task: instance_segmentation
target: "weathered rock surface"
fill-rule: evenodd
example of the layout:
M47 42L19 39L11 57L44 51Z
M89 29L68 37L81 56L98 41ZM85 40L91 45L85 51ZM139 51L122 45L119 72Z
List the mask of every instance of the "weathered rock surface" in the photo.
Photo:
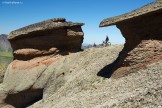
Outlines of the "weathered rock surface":
M0 108L16 108L12 106L7 104L3 104L5 105L0 105Z
M8 40L7 39L7 35L3 35L5 34L1 35L0 36L0 84L2 82L4 75L8 65L12 60L13 59L12 50L11 46Z
M14 61L9 65L5 74L4 80L3 82L0 86L0 99L1 105L9 104L17 108L24 108L28 106L41 99L43 95L43 90L50 76L51 75L45 76L43 75L46 74L51 74L48 70L48 66L62 58L62 57L78 51L81 51L81 47L83 40L83 33L81 27L84 23L78 23L66 22L64 18L59 18L55 19L52 19L31 25L14 31L9 34L8 38L11 43L14 53L13 52L14 57ZM40 83L39 80L40 78L42 78Z
M59 51L64 52L73 52L80 51L83 40L83 33L81 27L81 26L85 24L81 23L78 23L66 22L64 18L54 18L56 19L52 19L48 20L38 23L30 25L20 29L14 31L9 34L8 38L11 43L12 49L13 47L14 55L15 59L24 60L26 60L30 59L44 55L49 55L54 52L50 50L56 47Z
M162 97L161 95L162 87L161 83L162 79L162 71L161 73L162 65L162 61L152 64L147 66L146 69L142 69L136 72L137 73L132 73L126 76L115 79L113 78L108 79L101 77L97 76L98 72L105 66L109 64L114 61L117 57L123 46L111 46L104 48L95 48L87 49L86 51L67 56L67 57L63 58L57 62L53 63L49 68L48 70L53 70L53 74L50 74L50 77L44 89L43 96L42 100L29 107L30 108L89 108L132 108L136 107L141 108L148 107L148 108L152 107L153 108L162 107ZM109 70L106 71L109 72Z
M123 47L122 46L114 45L102 48L94 48L88 49L82 52L75 53L68 55L71 49L80 50L81 47L77 46L78 44L68 44L67 49L64 45L54 44L52 42L47 46L42 46L46 43L40 44L42 42L38 41L39 45L33 44L25 44L23 46L18 46L25 37L24 43L32 40L38 40L39 35L43 33L44 34L41 38L47 35L47 31L49 31L53 33L53 26L55 25L57 29L55 30L65 29L66 33L75 37L76 33L72 31L67 30L67 27L59 26L58 25L63 23L65 19L57 19L47 21L47 26L44 22L24 28L11 33L10 41L17 42L12 44L14 47L14 55L20 55L15 57L15 60L9 65L5 74L4 80L2 84L0 84L0 105L5 107L11 105L17 108L24 108L29 106L31 108L74 108L72 107L80 108L119 108L150 107L155 108L162 107L162 98L161 94L162 88L161 81L162 83L162 61L158 59L161 58L161 51L155 47L161 47L161 28L151 29L147 27L139 25L138 20L142 25L145 23L150 24L154 24L160 26L161 22L159 20L161 17L161 11L157 10L152 12L152 11L148 14L143 14L139 17L133 17L128 20L118 22L117 26L122 29L122 33L126 35L126 43L118 58L119 53ZM117 78L111 77L109 80L104 77L110 77L115 66L128 66L135 66L140 64L143 68L143 64L147 64L144 69L140 69L134 73L131 73L126 76ZM146 22L152 17L153 22ZM111 64L116 58L115 65ZM127 28L129 25L131 32ZM150 17L147 20L146 15ZM150 31L143 32L147 29ZM134 36L132 40L131 34ZM140 58L136 58L138 54ZM126 68L129 73L131 71ZM130 24L135 22L135 25ZM130 33L135 31L135 34ZM53 22L57 24L50 24ZM22 56L21 59L17 57ZM49 28L52 30L46 30ZM35 37L35 33L38 37ZM155 19L155 14L157 15ZM36 27L38 25L41 27ZM78 47L73 47L75 45ZM146 20L143 20L144 17Z
M104 55L102 49L100 49L95 51L95 49L91 49L90 51L86 51L78 53L60 57L52 56L39 57L27 61L15 60L9 65L7 71L6 71L3 83L0 86L0 101L2 104L5 103L15 106L17 108L23 108L30 105L43 97L47 99L51 93L59 90L67 81L71 81L70 80L71 71L73 76L75 76L76 72L74 72L80 69L83 71L82 69L85 69L85 66L90 64L93 63L95 64L96 60L95 61L94 57L100 61L99 63L102 63L102 60L107 56L112 53L105 53ZM113 53L118 53L119 51L122 47L118 47ZM107 64L107 61L105 60L101 67L99 66L98 68L101 68ZM111 58L110 62L115 58L115 54L114 56L111 56ZM56 82L51 82L53 78L56 78ZM64 78L64 74L68 74L67 78ZM96 72L95 74L91 73L97 78ZM83 68L79 66L83 64ZM64 62L66 65L66 67L64 67ZM83 73L78 73L78 75L82 74ZM106 49L110 49L112 48L104 48ZM112 49L115 48L113 45ZM75 70L75 66L76 68L77 70ZM101 53L99 52L102 51ZM91 61L92 58L92 63Z
M141 67L143 67L149 64L157 61L161 59L162 57L162 31L162 20L161 22L162 16L162 1L157 1L159 2L155 2L143 7L129 13L119 16L113 18L109 18L102 21L100 25L101 27L111 25L116 25L121 31L126 41L124 48L121 52L114 66L114 72L117 68L117 71L115 72L119 73L123 71L123 69L118 69L121 67L129 67L125 70L133 69Z
M40 66L32 68L27 65L23 69L20 63L17 61L14 62L14 67L9 66L5 76L4 82L0 86L0 98L2 103L5 102L12 105L17 106L17 108L23 108L25 104L26 106L30 105L29 108L71 108L75 107L86 108L103 108L107 107L114 108L132 108L136 107L140 108L147 107L152 107L154 108L161 107L162 98L161 94L162 88L161 81L162 83L162 61L148 65L145 69L141 69L134 73L129 74L126 76L118 78L112 78L108 79L101 77L97 77L98 73L102 68L111 63L117 58L120 51L122 50L123 46L114 45L102 48L91 48L86 50L82 52L76 53L66 56L61 57L60 59L47 66L43 63L40 63ZM29 62L29 64L32 62L36 63L37 59ZM36 101L35 105L30 104ZM42 101L36 102L37 101L42 98ZM105 71L109 73L111 71L107 70ZM24 64L28 63L24 60ZM20 69L21 67L21 71L17 71ZM10 69L12 69L12 73Z

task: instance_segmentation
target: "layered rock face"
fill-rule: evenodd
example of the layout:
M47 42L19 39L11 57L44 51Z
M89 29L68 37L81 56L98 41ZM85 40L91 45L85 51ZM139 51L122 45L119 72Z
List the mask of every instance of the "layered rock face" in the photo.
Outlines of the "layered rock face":
M66 22L64 18L55 18L57 19L52 19L31 25L25 27L12 32L9 34L8 38L11 43L14 53L13 51L14 57L14 61L10 63L5 74L3 83L0 86L0 105L10 104L11 105L17 108L25 108L28 106L41 99L43 94L43 89L45 86L50 76L50 75L46 76L46 74L49 74L54 70L48 71L48 67L53 63L61 59L62 57L78 51L81 51L81 47L83 40L83 33L81 27L84 23L78 23ZM48 72L50 73L45 73Z
M85 24L81 23L78 23L66 22L64 18L55 18L57 19L52 19L48 20L38 23L31 25L25 27L12 32L9 34L8 38L11 43L14 53L14 55L15 59L26 60L30 59L44 55L49 55L56 52L56 49L62 52L73 52L80 51L83 40L83 33L81 27L81 26Z
M121 31L126 41L126 42L123 49L119 55L119 56L114 66L114 70L119 69L117 68L124 67L135 68L142 67L161 59L162 57L162 31L162 20L161 22L162 16L162 2L157 2L150 4L134 11L130 13L119 16L114 18L106 19L105 21L101 22L100 26L112 25L115 24Z
M133 18L135 19L125 21L118 24L117 25L117 26L121 31L123 35L126 40L125 46L122 52L121 51L121 56L120 60L123 59L124 59L122 66L130 66L135 65L141 63L146 63L151 62L156 59L156 57L162 56L162 20L161 22L162 16L162 11L160 12L154 13L149 15L145 15L138 18Z

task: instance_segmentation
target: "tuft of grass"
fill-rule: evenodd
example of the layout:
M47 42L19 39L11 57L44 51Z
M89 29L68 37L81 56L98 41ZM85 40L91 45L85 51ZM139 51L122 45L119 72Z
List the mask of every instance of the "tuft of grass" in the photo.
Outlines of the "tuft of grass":
M10 52L0 52L0 56L3 57L13 57L13 54Z
M3 71L5 71L7 67L7 65L5 64L0 64L0 72Z

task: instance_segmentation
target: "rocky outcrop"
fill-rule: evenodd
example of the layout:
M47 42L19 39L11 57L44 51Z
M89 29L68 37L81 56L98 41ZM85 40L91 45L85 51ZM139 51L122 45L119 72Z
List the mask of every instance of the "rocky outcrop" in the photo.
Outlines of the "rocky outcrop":
M104 67L111 64L117 57L123 46L115 45L101 48L89 48L84 51L64 56L59 59L48 66L42 63L39 67L30 68L29 65L26 65L26 69L22 67L22 62L18 64L17 60L14 63L14 69L9 65L8 69L5 76L4 81L0 86L0 98L1 102L4 102L14 106L23 108L24 105L29 106L29 108L84 108L128 108L141 107L139 108L149 107L156 108L161 107L162 97L161 98L162 84L161 86L162 78L162 61L148 65L146 69L141 69L134 73L129 74L126 76L115 79L116 78L105 78L97 76L99 71ZM24 64L28 63L28 61L24 61ZM106 71L107 72L111 71L108 68ZM20 71L17 71L19 67ZM35 59L35 64L36 63L36 57ZM29 63L34 62L33 60ZM13 72L10 71L13 70Z
M52 19L48 20L38 23L30 25L20 29L14 31L9 34L8 38L11 43L11 45L13 49L14 61L10 63L7 69L5 74L3 83L0 86L0 101L1 105L9 104L17 108L24 108L28 106L41 99L42 99L43 94L43 90L50 76L51 72L53 72L53 70L49 70L49 66L53 63L59 60L65 56L75 52L81 51L81 47L83 40L83 33L81 27L84 23L78 23L66 22L64 18L55 18L57 19Z
M52 19L48 20L38 23L30 25L14 31L9 34L8 38L12 46L14 53L14 59L24 60L28 60L33 58L41 56L50 55L53 53L57 52L60 51L60 55L63 51L64 52L63 54L70 52L74 52L79 51L81 50L81 46L83 41L83 33L81 27L81 26L85 24L81 23L79 23L65 22L67 21L63 18L54 18L56 19Z
M105 58L104 62L103 60L106 56L106 55L111 54L111 52L116 53L117 53L121 50L122 46L118 47L116 50L108 53L103 53L102 49L96 50L94 49L87 51L75 53L65 56L49 56L39 57L26 61L19 60L15 60L9 65L7 70L5 74L4 80L2 84L0 84L0 103L3 104L8 104L13 106L17 108L24 108L31 105L39 100L48 98L50 94L54 93L60 89L63 85L67 83L71 83L72 84L69 89L68 92L73 86L73 84L77 87L76 85L81 82L76 81L76 82L70 78L71 74L73 76L74 74L74 80L75 78L75 74L79 75L82 80L84 80L83 76L84 77L87 76L86 74L82 76L82 72L86 72L84 69L88 70L87 65L89 65L93 64L93 68L98 65L102 65L103 66L98 66L99 69L98 69L91 75L95 76L95 81L97 77L97 71L104 66L107 62ZM111 57L110 63L117 56L116 55L112 56ZM83 71L80 73L77 74L77 70ZM112 49L116 47L112 45ZM107 48L104 49L111 49L107 47ZM97 62L97 65L94 63ZM91 71L90 73L87 74L91 74ZM104 63L102 64L103 61Z
M102 21L100 25L100 27L112 25L116 25L121 31L124 37L126 42L124 46L124 48L121 52L118 58L114 64L114 69L113 71L117 70L117 74L124 70L135 69L146 66L147 65L161 59L162 57L162 31L162 21L161 23L162 15L162 3L160 0L159 2L155 2L143 7L129 13L119 16L113 18L109 18Z
M120 78L116 79L112 78L108 79L102 78L106 76L105 72L111 74L111 69L113 70L115 66L123 66L123 62L127 66L134 66L137 64L141 63L141 58L138 63L136 59L126 60L130 57L136 57L136 53L141 50L141 52L144 56L142 49L146 52L146 57L150 58L145 48L149 48L146 43L157 43L151 48L149 49L151 54L153 54L157 57L155 60L159 60L161 54L155 51L152 53L152 48L153 50L156 48L154 46L161 46L161 38L158 38L159 34L151 39L149 38L153 35L148 36L148 40L145 35L140 36L136 36L142 41L136 41L136 39L134 43L129 43L129 36L122 52L120 54L114 66L111 64L117 57L119 53L123 47L118 45L101 48L91 48L84 51L68 55L68 53L71 53L71 48L78 51L78 47L69 47L66 49L56 44L56 46L45 46L41 48L36 45L32 48L28 46L24 48L12 44L14 47L14 53L23 57L19 58L15 56L15 60L9 65L5 74L4 80L2 84L0 84L0 103L4 106L10 106L11 105L17 108L22 108L26 107L35 108L71 108L75 107L92 108L96 107L99 108L103 108L108 107L112 108L133 107L151 107L155 108L157 107L161 107L161 103L162 99L161 95L162 85L161 86L162 78L162 61L148 65L145 69L141 69L136 72ZM36 29L35 26L29 30L27 26L22 36L16 38L16 34L21 33L19 30L12 36L10 40L15 39L15 42L20 39L27 38L29 37L22 37L30 31L33 31L29 35L38 30L40 32L45 30L41 27ZM156 13L157 17L162 15L155 12L149 14L150 17ZM118 27L123 26L122 21L118 25ZM149 64L150 60L145 60L143 61ZM128 55L131 51L135 51L135 53ZM141 23L143 24L144 20L140 19ZM138 18L146 17L143 15ZM126 34L131 32L123 32ZM30 56L29 58L25 58L26 56ZM52 26L49 23L49 28ZM97 75L101 76L102 73L102 77L98 77ZM48 27L44 26L47 30ZM142 30L139 34L143 33ZM59 23L62 23L62 19ZM146 33L152 33L151 31ZM134 30L133 26L131 29ZM154 23L157 22L153 20ZM149 31L150 29L146 27ZM132 45L129 47L128 45ZM36 101L41 100L38 102ZM134 41L130 39L133 42Z
M132 108L137 107L142 108L146 107L150 108L151 107L156 108L161 106L162 99L161 94L162 87L161 83L162 79L162 71L161 73L162 65L162 61L155 64L149 65L147 68L128 75L124 77L121 77L117 79L111 78L109 79L101 77L97 77L96 75L101 68L110 63L118 56L118 52L122 49L122 47L116 46L109 46L111 47L104 48L90 49L82 53L71 55L64 60L60 60L59 62L53 64L54 71L55 69L55 74L51 75L46 87L45 87L42 100L29 107L30 108L74 108L72 107L79 108ZM75 61L76 58L79 61ZM106 71L109 72L109 70Z
M112 78L105 78L97 76L98 72L105 66L109 64L115 60L121 50L122 50L123 46L113 45L108 47L100 48L91 48L79 53L72 54L68 56L61 58L59 61L55 62L49 66L45 73L42 74L36 82L34 86L37 87L44 83L48 75L49 77L47 83L43 91L43 99L33 105L29 106L29 108L146 108L157 108L162 106L161 104L162 100L161 94L162 86L161 84L162 80L162 61L148 65L146 69L141 69L138 71L117 79ZM108 72L110 70L105 70Z
M10 44L8 40L7 39L7 35L3 34L1 35L0 36L0 84L2 82L5 72L9 63L13 60L12 49Z

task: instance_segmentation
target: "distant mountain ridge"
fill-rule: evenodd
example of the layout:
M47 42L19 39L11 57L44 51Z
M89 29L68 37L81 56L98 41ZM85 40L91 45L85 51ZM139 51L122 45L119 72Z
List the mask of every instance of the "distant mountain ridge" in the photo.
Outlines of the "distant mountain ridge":
M7 36L7 34L0 34L0 36Z
M84 43L82 45L82 49L85 49L93 47L93 45L92 44Z
M7 35L5 34L1 34L0 37L0 52L11 52L12 50L11 46L7 38Z
M6 70L9 63L13 60L12 49L10 44L7 38L7 35L5 34L0 34L0 83L1 83Z

